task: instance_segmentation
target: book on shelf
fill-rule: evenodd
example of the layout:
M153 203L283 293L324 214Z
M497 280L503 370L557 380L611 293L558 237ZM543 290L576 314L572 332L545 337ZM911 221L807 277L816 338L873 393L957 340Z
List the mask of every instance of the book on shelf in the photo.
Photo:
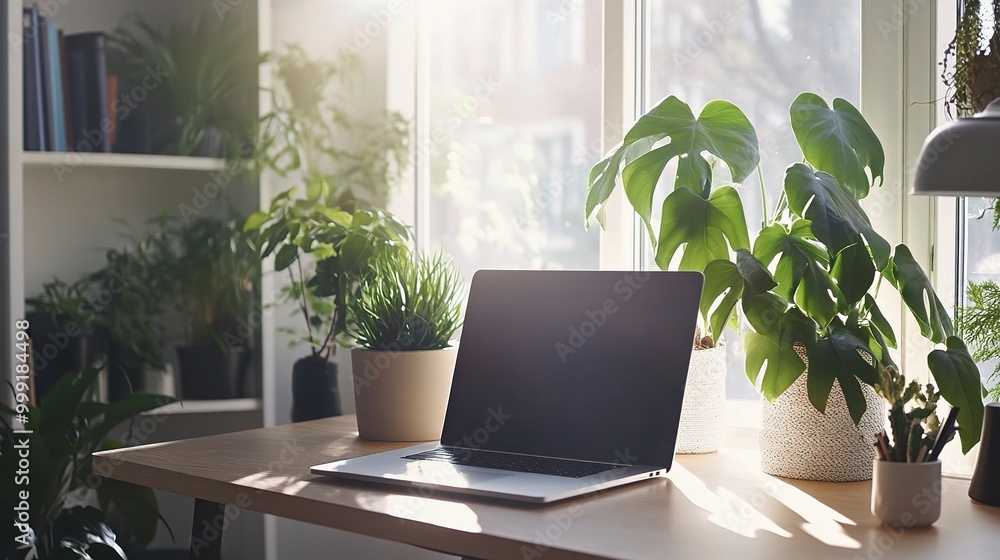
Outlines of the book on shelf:
M69 35L65 35L70 96L70 119L72 124L71 133L73 140L72 149L82 152L111 152L111 133L113 129L109 111L105 54L105 38L103 33L94 32Z
M47 144L46 125L42 100L42 84L40 19L38 7L23 8L22 35L23 41L22 45L24 82L23 87L24 131L23 137L24 149L37 151L44 150Z
M59 31L55 23L40 17L40 33L43 93L42 97L44 118L46 125L46 137L45 150L50 151L67 151L66 127L63 100L62 68L59 41Z

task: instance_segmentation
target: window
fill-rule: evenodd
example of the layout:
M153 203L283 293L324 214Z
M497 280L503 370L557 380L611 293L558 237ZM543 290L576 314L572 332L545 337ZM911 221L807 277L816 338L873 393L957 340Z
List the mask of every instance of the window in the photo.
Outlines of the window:
M509 0L432 0L423 4L425 23L417 33L426 33L428 66L425 78L428 110L426 123L417 122L418 134L430 140L417 165L427 165L426 184L417 186L429 195L427 221L430 246L441 248L456 258L467 280L477 268L598 268L599 232L583 228L583 206L587 173L596 155L588 152L592 139L600 139L601 103L601 5L595 2L513 2ZM578 35L580 64L572 65ZM518 60L534 61L523 65Z

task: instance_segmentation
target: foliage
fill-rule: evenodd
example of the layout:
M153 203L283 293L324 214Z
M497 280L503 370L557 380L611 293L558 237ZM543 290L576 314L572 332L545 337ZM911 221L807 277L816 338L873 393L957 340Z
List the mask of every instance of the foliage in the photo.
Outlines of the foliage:
M322 201L329 197L329 187L324 181L310 184L305 200L293 198L295 187L274 197L267 212L259 211L249 215L242 230L253 235L253 244L261 261L274 255L275 272L287 271L291 283L281 292L286 302L295 303L305 322L306 334L303 340L309 344L314 357L328 357L338 336L347 334L350 307L360 291L361 279L367 271L369 260L382 251L402 247L409 239L407 228L388 212L376 209L347 211L338 207L326 206Z
M430 350L448 347L452 336L461 324L461 294L463 282L457 266L441 254L431 256L401 250L385 251L371 259L369 270L362 281L361 292L351 307L357 324L350 334L361 347L382 350Z
M956 327L973 349L973 358L978 362L1000 359L1000 286L993 281L971 282L967 289L968 306L960 307L956 314ZM990 392L989 397L993 400L1000 400L1000 362L991 374L991 380L996 384Z
M877 391L888 403L888 419L893 438L885 460L897 462L922 462L930 452L941 428L941 422L937 414L937 405L941 396L929 382L924 388L915 381L906 382L905 378L893 364L879 368L879 381L875 386Z
M738 325L737 311L746 319L747 376L769 401L785 391L807 368L794 349L804 345L810 363L807 385L810 401L823 413L835 380L839 382L854 422L859 422L867 406L860 384L878 384L878 368L892 365L889 348L896 346L896 336L875 301L883 282L896 290L928 339L947 348L933 351L928 362L946 400L962 408L962 444L967 451L979 438L983 411L982 402L970 398L982 391L977 370L960 339L953 338L953 325L928 278L905 245L894 248L876 232L859 202L881 184L885 157L880 141L859 111L845 99L834 99L832 105L813 93L801 93L792 103L789 112L791 129L802 153L802 160L787 167L779 200L751 246L742 203L731 183L745 180L759 163L757 135L741 110L727 101L711 101L696 118L689 106L671 95L638 120L618 147L592 170L586 212L601 219L607 199L619 183L649 232L660 268L676 267L704 272L707 281L700 312L716 339L727 325ZM676 159L676 173L662 206L658 236L653 227L652 200L668 163ZM760 177L762 200L766 190Z
M247 317L252 310L259 273L259 261L250 243L250 237L242 231L243 218L222 219L208 216L186 220L176 216L162 216L154 221L153 229L146 238L152 246L157 268L161 270L166 280L167 292L162 296L174 302L175 306L184 316L188 341L193 345L224 345L223 334L234 332L238 321Z
M119 443L108 437L112 429L143 412L175 401L169 397L145 394L132 395L113 404L87 401L87 394L98 378L100 369L90 369L79 374L63 376L37 407L33 404L18 402L16 411L3 404L0 414L0 461L6 474L18 471L19 452L17 446L27 437L14 431L13 418L25 415L24 427L29 430L30 474L27 478L31 548L23 550L14 538L22 533L14 524L16 511L24 486L15 476L5 476L0 484L3 509L14 514L4 525L4 558L31 557L32 552L40 558L125 558L102 512L116 512L122 516L127 532L146 545L152 540L160 517L155 496L151 489L108 479L101 479L91 474L91 454L97 451L121 447ZM93 490L102 508L74 506L73 502L84 502Z
M242 156L241 149L253 136L255 110L255 92L257 61L254 39L250 26L228 17L226 22L213 23L216 18L206 13L187 22L174 24L164 33L137 17L128 20L108 38L109 49L122 60L119 71L126 80L146 89L154 130L159 136L159 148L167 154L196 155L210 127L217 127L222 134L224 153L232 158ZM143 81L152 69L165 75L164 82L151 89Z
M270 110L260 118L252 168L257 171L270 169L285 177L293 174L306 183L326 182L331 187L334 204L351 211L357 198L373 206L384 205L392 188L398 183L408 163L409 151L409 123L400 113L392 111L359 116L351 106L349 93L360 64L357 56L345 51L334 61L310 59L300 46L292 44L282 52L271 54L266 60L274 66L275 88L266 91L270 97Z
M1000 96L1000 27L995 24L1000 21L1000 0L991 0L988 4L992 10L993 34L987 37L983 20L983 3L979 0L966 0L956 28L956 32L945 53L942 78L951 93L946 99L946 107L950 114L953 110L959 116L964 117L982 111L989 102Z
M71 283L56 278L42 285L42 292L39 296L27 299L26 303L38 312L49 314L55 323L65 323L71 321L75 323L85 330L96 323L96 318L91 306L87 299L90 288L88 283L84 278Z

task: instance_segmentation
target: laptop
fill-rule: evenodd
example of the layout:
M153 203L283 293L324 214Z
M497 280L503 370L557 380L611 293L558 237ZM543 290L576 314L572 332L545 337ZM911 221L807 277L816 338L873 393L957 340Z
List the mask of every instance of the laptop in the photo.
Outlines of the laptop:
M534 503L548 503L662 475L671 467L704 277L698 272L660 272L479 270L473 277L447 410L440 441L311 467L311 473L339 478Z

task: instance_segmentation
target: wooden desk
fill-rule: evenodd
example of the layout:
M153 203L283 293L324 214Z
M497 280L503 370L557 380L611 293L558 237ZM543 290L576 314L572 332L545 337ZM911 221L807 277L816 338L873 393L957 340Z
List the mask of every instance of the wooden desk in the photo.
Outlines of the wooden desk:
M350 416L99 453L94 456L94 471L100 475L198 498L193 536L203 559L222 543L205 522L222 526L226 514L232 515L242 508L455 554L485 559L694 558L718 559L833 558L863 559L984 558L1000 556L1000 509L976 504L967 497L967 481L946 478L943 482L941 520L931 528L906 530L883 528L869 512L870 483L818 483L778 479L760 473L753 432L728 433L729 448L717 454L679 456L668 476L546 506L522 506L413 490L384 488L376 485L334 481L309 474L310 465L401 447L397 444L359 440L354 416Z

